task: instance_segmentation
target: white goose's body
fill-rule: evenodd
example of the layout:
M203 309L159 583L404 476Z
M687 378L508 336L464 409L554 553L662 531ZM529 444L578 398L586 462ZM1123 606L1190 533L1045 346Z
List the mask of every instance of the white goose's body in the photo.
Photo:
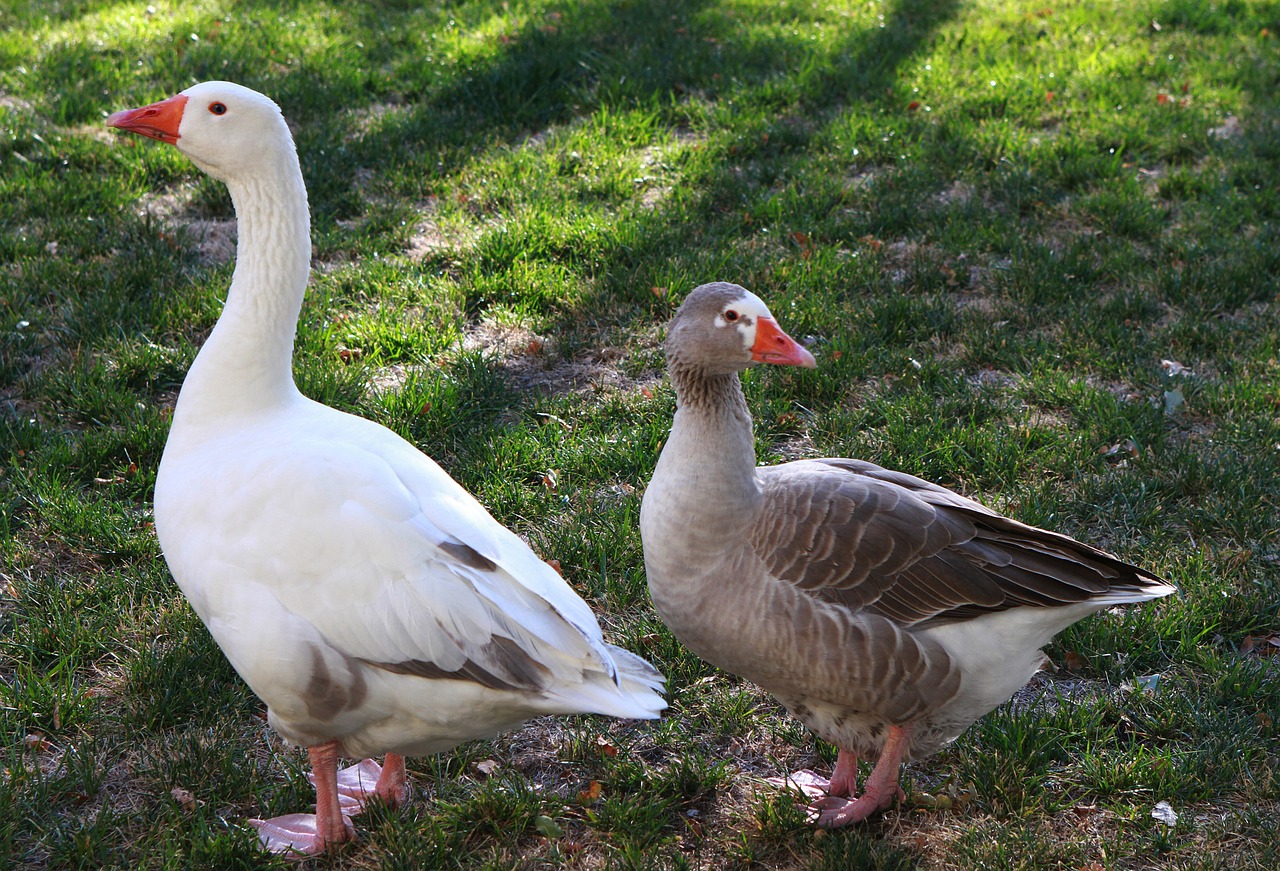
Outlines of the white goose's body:
M813 357L779 329L763 302L737 285L711 284L693 290L672 321L667 340L668 367L677 396L676 419L642 503L641 528L649 587L658 613L682 642L705 659L764 687L819 736L839 746L836 770L829 782L806 772L794 782L826 796L812 809L821 826L845 825L888 805L896 794L898 762L930 755L1023 686L1044 662L1040 648L1063 628L1107 606L1167 596L1175 589L1153 575L1078 541L1003 517L971 500L917 478L851 459L819 459L756 467L751 420L736 373L755 362L813 366ZM859 756L880 756L862 796L854 798Z
M447 750L465 740L493 735L539 713L596 712L638 717L652 711L619 691L612 676L618 651L605 648L593 615L554 572L431 461L385 428L298 397L285 409L187 433L178 413L156 485L156 530L175 579L241 676L269 706L270 724L288 739L307 747L339 739L342 755L425 754Z
M356 809L367 792L395 802L403 793L403 756L440 752L472 738L488 737L541 713L595 713L648 719L663 709L660 675L644 660L604 642L595 616L561 577L426 456L383 426L316 403L298 392L291 374L293 339L309 273L310 245L306 193L291 137L275 103L241 86L211 81L155 105L113 115L110 124L174 144L230 189L238 220L238 260L224 311L184 382L157 478L154 522L174 578L235 668L269 709L270 724L289 740L309 747L316 772L318 817L282 817L261 827L269 847L314 852L350 836L350 825L338 812L338 791L355 795ZM336 779L336 755L391 754L375 789L358 781L369 769Z

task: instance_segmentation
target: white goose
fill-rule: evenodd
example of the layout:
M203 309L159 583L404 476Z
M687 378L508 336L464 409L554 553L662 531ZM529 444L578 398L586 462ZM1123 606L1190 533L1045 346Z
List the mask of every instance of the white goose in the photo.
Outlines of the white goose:
M314 853L355 836L344 809L356 813L371 793L394 805L407 795L403 756L439 753L470 739L492 736L540 713L591 713L653 719L663 708L661 676L648 662L605 642L594 615L558 574L421 452L387 428L308 400L296 389L291 370L294 333L308 279L310 255L308 201L292 138L278 107L268 98L236 84L206 81L160 103L111 115L109 125L172 144L230 189L238 220L238 258L224 310L184 381L155 487L155 526L172 575L239 674L268 706L269 724L289 741L308 747L317 795L317 812L253 822L269 850ZM384 768L369 760L337 773L337 757L388 754Z
M837 764L829 781L805 770L787 779L814 799L810 816L819 826L834 827L864 819L897 798L899 764L936 751L1023 686L1044 662L1040 648L1063 628L1105 607L1170 595L1176 589L1155 576L1074 539L1008 519L967 498L917 478L853 459L815 459L762 468L755 465L751 418L737 373L757 362L815 367L813 356L782 331L761 299L735 284L716 283L694 289L670 323L666 345L668 368L677 399L676 419L642 503L641 528L648 582L656 610L680 640L702 658L761 685L816 734L838 746ZM856 795L859 756L880 756L860 796Z

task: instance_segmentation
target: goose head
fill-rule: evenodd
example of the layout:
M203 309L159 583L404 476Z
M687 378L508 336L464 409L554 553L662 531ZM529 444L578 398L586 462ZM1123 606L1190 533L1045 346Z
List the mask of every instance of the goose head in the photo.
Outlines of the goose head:
M816 362L812 354L782 330L764 302L754 294L735 284L718 282L700 286L689 294L671 321L666 344L668 358L711 375L734 373L757 363L816 367Z
M278 106L270 99L251 89L229 82L212 81L198 84L162 101L138 108L113 113L107 120L107 125L174 145L208 174L224 182L252 175L270 161L262 160L265 155L281 150L293 152L292 136Z

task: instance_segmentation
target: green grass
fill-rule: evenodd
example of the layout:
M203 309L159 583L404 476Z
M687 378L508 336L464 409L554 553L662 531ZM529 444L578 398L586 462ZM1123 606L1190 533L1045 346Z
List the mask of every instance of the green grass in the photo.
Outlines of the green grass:
M150 493L177 387L218 312L232 267L203 231L226 234L230 199L174 149L106 133L103 117L213 77L235 80L273 96L294 126L312 204L316 269L300 325L296 373L308 395L391 426L435 457L503 521L529 538L594 606L612 639L648 656L670 676L671 711L653 725L567 717L410 764L417 795L405 810L359 818L360 842L311 865L336 868L1273 868L1280 864L1280 659L1243 650L1247 637L1280 634L1280 107L1280 4L1258 0L1139 2L620 0L419 3L12 1L0 8L0 832L0 866L19 868L281 868L235 820L303 809L312 799L302 752L284 746L168 577L150 526ZM674 408L661 372L661 326L690 287L722 278L759 292L793 335L811 338L819 369L748 373L761 457L860 456L949 485L1025 520L1090 540L1177 582L1181 597L1092 619L1067 630L1048 650L1057 666L1025 701L996 711L931 761L907 767L908 805L846 832L816 834L763 777L833 758L767 696L691 656L663 628L647 602L637 524L639 503ZM1161 799L1180 814L1172 829L1149 816Z

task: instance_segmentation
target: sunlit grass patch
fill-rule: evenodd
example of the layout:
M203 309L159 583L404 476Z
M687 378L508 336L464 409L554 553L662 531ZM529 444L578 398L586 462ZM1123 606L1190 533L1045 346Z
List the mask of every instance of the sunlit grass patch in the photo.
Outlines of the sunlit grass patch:
M0 14L0 866L278 868L237 820L299 810L311 799L302 752L285 747L166 574L150 524L150 494L176 392L230 281L230 198L175 150L106 133L102 118L210 78L236 79L277 99L294 129L312 204L314 274L299 327L295 372L307 395L384 423L421 447L560 569L597 611L610 639L650 658L670 677L671 710L656 724L566 717L410 764L415 794L409 808L359 818L361 840L316 867L1274 868L1280 860L1278 763L1280 593L1276 533L1280 453L1275 79L1280 20L1265 2L774 2L391 3L66 1L9 4ZM1095 617L1066 631L1047 649L1054 668L932 760L907 766L908 802L853 831L818 835L767 778L834 759L762 692L707 665L678 644L649 608L637 522L640 499L675 406L661 369L662 325L690 287L715 278L746 283L819 358L815 372L752 371L745 380L761 459L853 455L927 477L1024 520L1089 540L1176 582L1180 596ZM1150 816L1160 800L1179 815L1173 827Z

